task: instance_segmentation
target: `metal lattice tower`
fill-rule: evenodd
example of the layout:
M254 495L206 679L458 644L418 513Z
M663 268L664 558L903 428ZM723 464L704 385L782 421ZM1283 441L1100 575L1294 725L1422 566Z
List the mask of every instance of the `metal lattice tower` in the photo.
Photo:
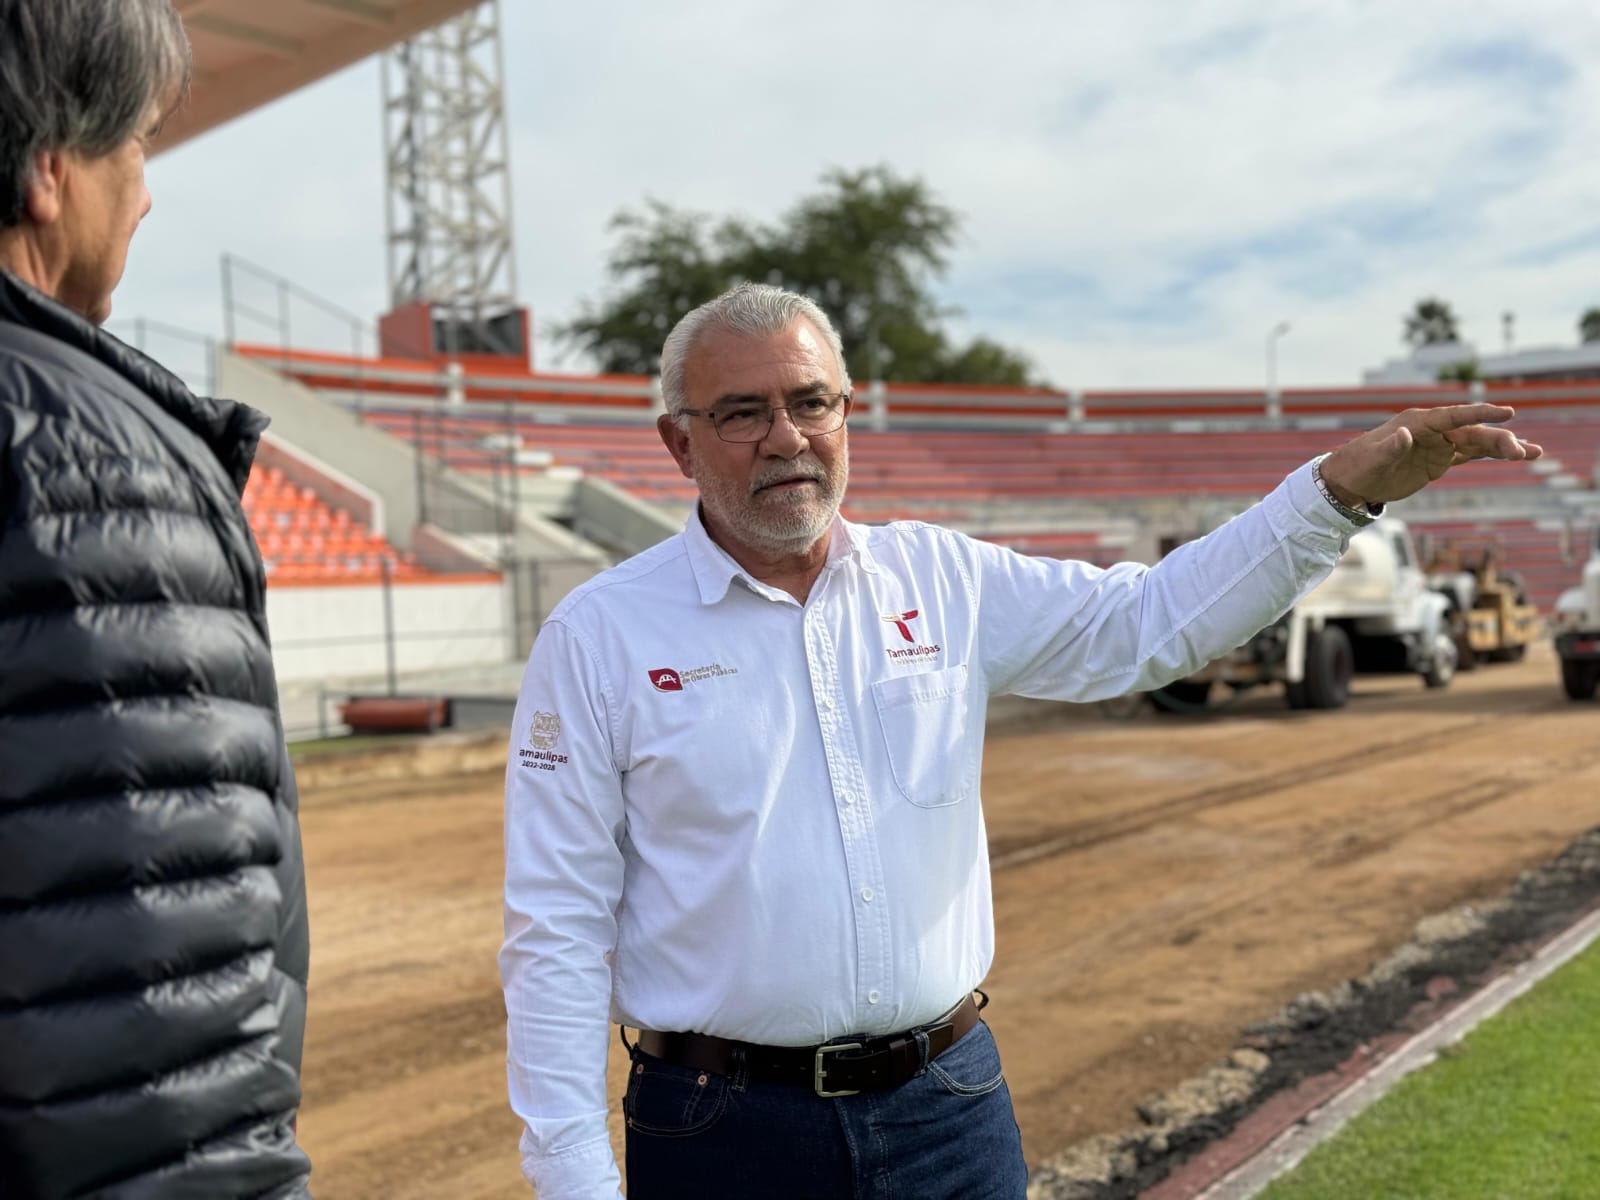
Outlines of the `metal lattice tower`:
M388 281L394 310L423 302L432 308L439 352L521 353L515 321L506 316L517 311L511 214L512 200L498 0L489 0L384 54L383 75L387 176Z

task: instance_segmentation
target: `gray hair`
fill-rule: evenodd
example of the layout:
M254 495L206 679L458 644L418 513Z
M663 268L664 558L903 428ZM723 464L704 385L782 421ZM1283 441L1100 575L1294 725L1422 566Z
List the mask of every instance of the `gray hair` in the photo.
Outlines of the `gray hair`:
M682 411L688 401L685 385L685 367L690 351L702 335L715 328L752 337L783 332L798 319L805 318L819 330L835 354L843 392L851 392L851 382L845 362L840 335L824 311L811 298L767 284L745 282L687 313L669 333L663 346L660 362L661 387L667 413L682 424Z
M191 49L172 0L0 0L0 230L20 224L36 155L41 151L74 151L93 158L108 154L140 131L139 122L154 102L176 107L187 94L192 68Z

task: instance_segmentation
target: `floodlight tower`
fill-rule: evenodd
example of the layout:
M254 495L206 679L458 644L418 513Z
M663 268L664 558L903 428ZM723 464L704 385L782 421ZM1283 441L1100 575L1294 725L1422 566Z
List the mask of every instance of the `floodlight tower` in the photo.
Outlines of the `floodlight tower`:
M531 360L527 311L517 304L512 225L512 191L504 100L499 0L487 0L386 53L383 59L384 117L386 148L388 275L392 310L379 322L384 354L442 360L483 355Z

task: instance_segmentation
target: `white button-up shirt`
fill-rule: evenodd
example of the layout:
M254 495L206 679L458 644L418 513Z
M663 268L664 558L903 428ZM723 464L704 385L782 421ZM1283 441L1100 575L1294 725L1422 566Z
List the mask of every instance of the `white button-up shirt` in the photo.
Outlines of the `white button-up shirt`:
M747 575L690 516L684 532L600 575L570 594L548 618L530 657L515 720L507 774L504 980L511 1103L526 1124L522 1163L542 1200L615 1200L619 1179L607 1135L605 1073L609 1022L788 1046L899 1031L934 1019L983 980L994 954L990 883L979 787L987 697L1000 693L1086 702L1182 677L1266 627L1331 570L1354 528L1319 495L1306 466L1246 514L1152 567L1035 559L920 522L868 527L835 521L827 561L805 604Z

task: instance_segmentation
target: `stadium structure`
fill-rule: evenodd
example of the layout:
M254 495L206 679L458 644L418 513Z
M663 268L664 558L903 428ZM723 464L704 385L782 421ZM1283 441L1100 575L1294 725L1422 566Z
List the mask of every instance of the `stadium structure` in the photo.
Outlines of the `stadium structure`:
M209 386L270 413L273 424L243 498L268 571L270 616L289 723L299 732L329 727L328 693L425 696L431 721L462 720L475 696L508 701L540 621L571 586L681 528L694 494L654 435L661 390L653 378L546 373L533 369L527 312L517 304L511 252L511 195L499 85L498 6L453 0L301 0L275 7L233 0L179 0L197 54L196 90L164 149L372 53L385 52L391 310L374 325L238 259L224 261L224 338L212 348ZM1455 384L1375 383L1336 389L1090 391L867 383L858 391L846 516L859 521L930 519L1029 553L1106 562L1155 558L1164 538L1193 531L1261 496L1297 464L1401 408L1483 398L1517 404L1519 432L1547 448L1536 463L1477 463L1399 507L1414 529L1465 550L1491 548L1545 611L1573 580L1599 514L1600 379L1579 374ZM290 319L296 305L317 309L321 323Z

